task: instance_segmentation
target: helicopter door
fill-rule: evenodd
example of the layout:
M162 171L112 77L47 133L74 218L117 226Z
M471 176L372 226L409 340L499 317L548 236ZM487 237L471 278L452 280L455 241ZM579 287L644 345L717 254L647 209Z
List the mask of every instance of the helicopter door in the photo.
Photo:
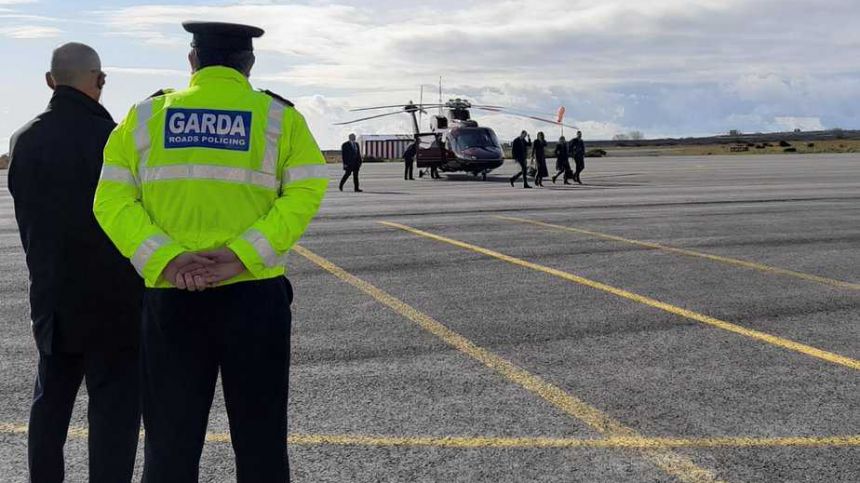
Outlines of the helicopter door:
M446 150L441 135L434 133L429 133L425 134L418 134L417 137L419 144L416 156L416 163L419 168L438 167L446 162Z

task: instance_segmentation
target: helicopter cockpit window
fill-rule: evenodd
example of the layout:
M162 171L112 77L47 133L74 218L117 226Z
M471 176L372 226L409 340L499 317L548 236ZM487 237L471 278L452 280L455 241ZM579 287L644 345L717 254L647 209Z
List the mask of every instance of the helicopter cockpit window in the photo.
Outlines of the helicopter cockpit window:
M486 147L490 146L494 147L498 145L498 140L492 131L485 129L469 129L467 130L460 130L453 136L459 149L466 149L474 147Z

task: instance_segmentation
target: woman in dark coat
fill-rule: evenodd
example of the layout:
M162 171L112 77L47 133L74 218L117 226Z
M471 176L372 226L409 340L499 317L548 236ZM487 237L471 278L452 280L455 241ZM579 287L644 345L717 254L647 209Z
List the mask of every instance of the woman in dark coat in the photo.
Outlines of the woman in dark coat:
M555 148L556 166L557 173L552 178L552 182L555 183L558 177L563 174L564 176L564 184L571 184L568 180L572 175L569 160L569 152L568 145L563 135L559 140Z
M547 143L543 132L538 132L537 138L533 143L532 156L536 162L535 185L538 186L543 186L542 179L549 176L547 167L545 150Z

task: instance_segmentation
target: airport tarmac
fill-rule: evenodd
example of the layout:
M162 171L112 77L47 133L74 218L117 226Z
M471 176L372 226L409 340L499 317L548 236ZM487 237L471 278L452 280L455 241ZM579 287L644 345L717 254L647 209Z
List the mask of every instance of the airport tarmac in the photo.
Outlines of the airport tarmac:
M329 166L332 182L321 212L287 263L294 288L289 457L296 482L639 482L643 481L860 482L860 155L812 155L588 159L582 186L546 183L546 189L512 189L506 178L515 171L511 161L485 182L464 174L403 181L401 164L366 164L361 171L363 193L337 190L340 166ZM36 355L28 325L27 275L4 172L0 172L0 354L0 480L26 481L26 426ZM225 413L219 390L201 463L201 481L235 481ZM85 393L82 389L67 450L68 481L86 481Z

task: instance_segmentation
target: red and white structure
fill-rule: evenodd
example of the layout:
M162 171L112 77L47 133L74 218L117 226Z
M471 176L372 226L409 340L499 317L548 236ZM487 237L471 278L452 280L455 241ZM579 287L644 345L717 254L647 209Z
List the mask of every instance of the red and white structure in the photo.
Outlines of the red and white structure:
M385 159L400 159L407 148L414 141L414 137L409 135L396 135L374 134L372 135L361 135L356 138L358 142L363 156L368 158Z

